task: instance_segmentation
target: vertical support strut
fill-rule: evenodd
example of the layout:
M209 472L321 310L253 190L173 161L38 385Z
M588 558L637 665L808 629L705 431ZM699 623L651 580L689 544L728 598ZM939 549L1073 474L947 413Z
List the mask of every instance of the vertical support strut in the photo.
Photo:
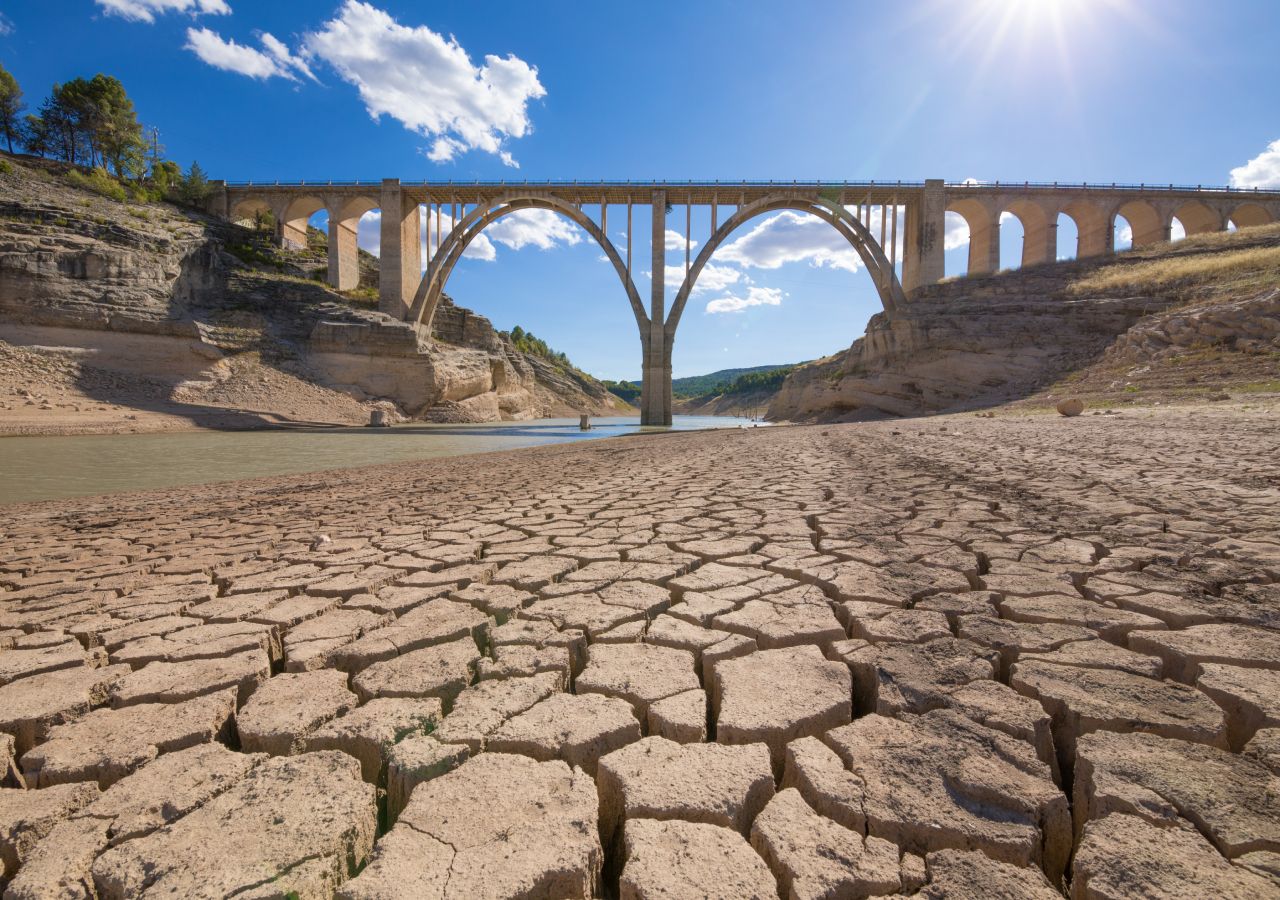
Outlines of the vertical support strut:
M711 204L710 231L711 236L714 237L717 230L717 211L718 200L717 195L713 192Z
M896 195L892 201L892 220L889 258L891 265L891 269L896 270L897 258L897 254L898 212L898 201Z
M651 292L648 331L641 336L644 363L641 399L641 425L671 426L671 357L665 331L665 283L666 191L654 190L651 197Z
M626 248L626 268L628 276L631 276L632 266L632 202L628 198L627 209Z
M686 243L685 276L688 276L691 263L691 202L686 202L686 234L685 232Z

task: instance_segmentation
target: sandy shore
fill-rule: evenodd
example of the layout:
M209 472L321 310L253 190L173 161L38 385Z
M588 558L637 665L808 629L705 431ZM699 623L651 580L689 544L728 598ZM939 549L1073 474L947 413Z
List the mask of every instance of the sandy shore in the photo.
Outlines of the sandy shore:
M11 889L33 897L66 883L94 884L100 895L222 895L267 882L303 897L456 896L538 894L773 896L778 892L884 895L1062 897L1275 895L1280 880L1280 421L1275 408L1220 405L1068 418L955 416L883 423L657 435L0 509L0 776L0 844Z

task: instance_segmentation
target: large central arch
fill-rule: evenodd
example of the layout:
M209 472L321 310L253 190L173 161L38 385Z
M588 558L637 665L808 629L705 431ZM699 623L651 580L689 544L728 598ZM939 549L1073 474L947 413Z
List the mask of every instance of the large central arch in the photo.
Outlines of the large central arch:
M435 313L449 277L471 243L490 225L508 215L523 209L546 209L562 215L582 228L597 242L613 265L625 289L639 328L643 331L650 324L627 265L602 229L577 206L552 197L529 194L512 194L486 204L480 204L460 219L437 249L421 279L410 309L409 320L429 333Z
M780 194L767 197L740 207L715 232L703 247L691 265L677 293L664 327L668 356L680 318L698 277L716 250L741 226L752 219L771 212L790 210L810 214L828 223L847 239L871 274L882 304L887 312L893 312L906 302L904 293L894 268L867 227L840 204L826 199L788 194Z

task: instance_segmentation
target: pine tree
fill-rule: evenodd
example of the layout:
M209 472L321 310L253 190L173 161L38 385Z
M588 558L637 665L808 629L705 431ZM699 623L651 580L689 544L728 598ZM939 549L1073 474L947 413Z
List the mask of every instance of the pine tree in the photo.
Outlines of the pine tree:
M180 199L185 203L191 206L199 206L203 204L210 194L210 190L206 175L197 162L193 161L188 171L183 178L180 191Z
M15 135L20 139L21 122L19 115L24 107L22 91L13 75L0 66L0 129L6 140L9 152L13 153L13 146Z
M27 153L41 157L45 157L54 150L45 120L40 116L28 113L19 127L19 138Z

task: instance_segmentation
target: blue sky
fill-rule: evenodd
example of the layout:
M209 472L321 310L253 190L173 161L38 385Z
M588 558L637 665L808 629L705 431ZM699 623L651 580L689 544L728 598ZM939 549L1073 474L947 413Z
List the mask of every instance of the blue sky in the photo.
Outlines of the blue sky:
M238 0L0 0L0 58L36 105L52 82L107 71L123 80L144 122L158 126L170 156L228 179L722 179L1133 181L1224 184L1233 178L1280 186L1280 4L1269 0L917 0L778 3L774 0L620 3L580 2L253 2ZM754 221L713 259L721 277L692 298L674 346L676 375L810 358L847 348L879 306L869 277L823 231L785 218ZM520 323L602 378L637 377L640 358L634 321L613 270L586 236L549 215L510 225L456 270L447 291L504 329ZM1004 229L1004 264L1016 261L1021 235L1015 222ZM948 253L948 273L964 271L965 247ZM709 222L695 211L694 239L705 240ZM683 231L683 210L675 211L667 227ZM617 239L622 215L611 213L610 232ZM667 262L682 265L682 247Z

